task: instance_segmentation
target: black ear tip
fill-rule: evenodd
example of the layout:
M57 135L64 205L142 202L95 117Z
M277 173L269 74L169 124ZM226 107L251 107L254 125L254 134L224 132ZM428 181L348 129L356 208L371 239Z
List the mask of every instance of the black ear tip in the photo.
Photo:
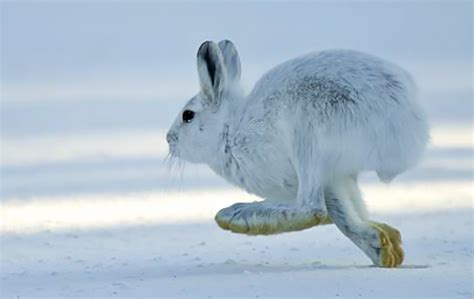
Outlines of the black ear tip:
M203 61L206 65L211 83L213 85L214 85L216 77L217 61L218 59L216 51L217 45L216 45L211 41L206 41L201 44L197 53L198 60Z
M207 40L203 42L200 46L198 50L198 52L202 51L203 50L207 50L210 46L212 43L212 41Z

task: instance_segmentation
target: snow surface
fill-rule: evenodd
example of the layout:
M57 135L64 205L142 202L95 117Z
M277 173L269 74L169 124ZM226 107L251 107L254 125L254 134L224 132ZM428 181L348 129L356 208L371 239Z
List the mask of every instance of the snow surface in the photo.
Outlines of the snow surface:
M304 297L391 298L414 297L473 298L473 198L473 150L472 3L468 1L432 2L308 2L182 3L117 1L81 2L2 2L1 7L1 87L0 298L55 297ZM350 48L368 52L392 60L408 69L419 83L421 101L432 124L432 141L425 158L417 168L402 175L389 185L379 183L374 174L365 174L361 181L363 192L373 219L393 225L402 231L406 259L402 269L382 269L371 267L369 259L333 226L316 227L305 231L266 237L250 237L221 230L213 221L216 211L233 203L258 199L234 188L203 166L188 164L170 169L163 161L167 152L164 135L184 103L197 89L195 50L204 39L231 38L239 48L243 64L243 83L248 87L267 69L284 60L312 50L332 48Z
M274 297L280 296L333 297L452 297L469 298L472 294L472 212L468 211L420 213L409 215L376 215L375 219L382 219L398 227L403 233L407 258L402 268L390 270L371 267L367 258L332 226L321 227L301 232L269 237L251 237L236 235L220 230L214 223L206 222L154 225L144 224L93 230L77 230L65 232L47 231L34 234L16 234L3 236L3 296L17 298L33 296L55 297L78 296L88 297L92 296L113 297L127 296Z

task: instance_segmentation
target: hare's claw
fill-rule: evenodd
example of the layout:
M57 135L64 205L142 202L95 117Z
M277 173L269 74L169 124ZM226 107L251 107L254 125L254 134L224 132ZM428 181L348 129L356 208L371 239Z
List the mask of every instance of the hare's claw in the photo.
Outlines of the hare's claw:
M216 221L221 228L237 233L253 235L266 235L292 231L302 230L317 225L331 223L331 221L327 215L321 214L314 211L308 211L287 206L274 204L266 202L254 202L252 203L238 203L219 211L215 217Z

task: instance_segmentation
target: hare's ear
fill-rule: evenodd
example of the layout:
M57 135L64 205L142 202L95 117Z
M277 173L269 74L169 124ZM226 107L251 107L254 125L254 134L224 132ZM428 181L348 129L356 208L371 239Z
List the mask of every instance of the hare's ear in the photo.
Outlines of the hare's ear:
M223 92L224 86L226 79L226 73L222 54L218 46L214 42L206 41L200 47L197 54L197 62L198 74L200 82L201 90L207 101L214 105L219 105L221 100L221 96Z
M239 81L241 74L241 64L240 60L239 55L235 46L231 41L227 40L223 40L218 43L218 45L223 55L225 67L226 67L228 78L231 81Z

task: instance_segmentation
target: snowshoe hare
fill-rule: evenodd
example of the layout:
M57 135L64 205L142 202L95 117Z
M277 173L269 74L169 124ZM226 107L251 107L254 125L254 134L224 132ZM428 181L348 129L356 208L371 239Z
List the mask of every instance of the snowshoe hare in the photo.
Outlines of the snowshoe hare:
M207 41L200 46L197 55L197 67L201 90L185 106L167 134L171 154L191 162L208 164L215 172L232 183L265 200L259 202L237 203L218 212L215 218L221 228L234 232L252 235L271 234L301 230L320 224L333 223L369 257L375 265L382 267L397 267L402 263L404 255L398 230L386 224L369 221L357 182L358 174L364 171L375 171L381 180L387 182L414 165L423 153L429 137L427 122L416 100L416 87L409 74L395 65L373 56L350 50L333 50L311 53L285 62L267 72L247 96L240 87L241 63L233 42L225 40L218 43Z

